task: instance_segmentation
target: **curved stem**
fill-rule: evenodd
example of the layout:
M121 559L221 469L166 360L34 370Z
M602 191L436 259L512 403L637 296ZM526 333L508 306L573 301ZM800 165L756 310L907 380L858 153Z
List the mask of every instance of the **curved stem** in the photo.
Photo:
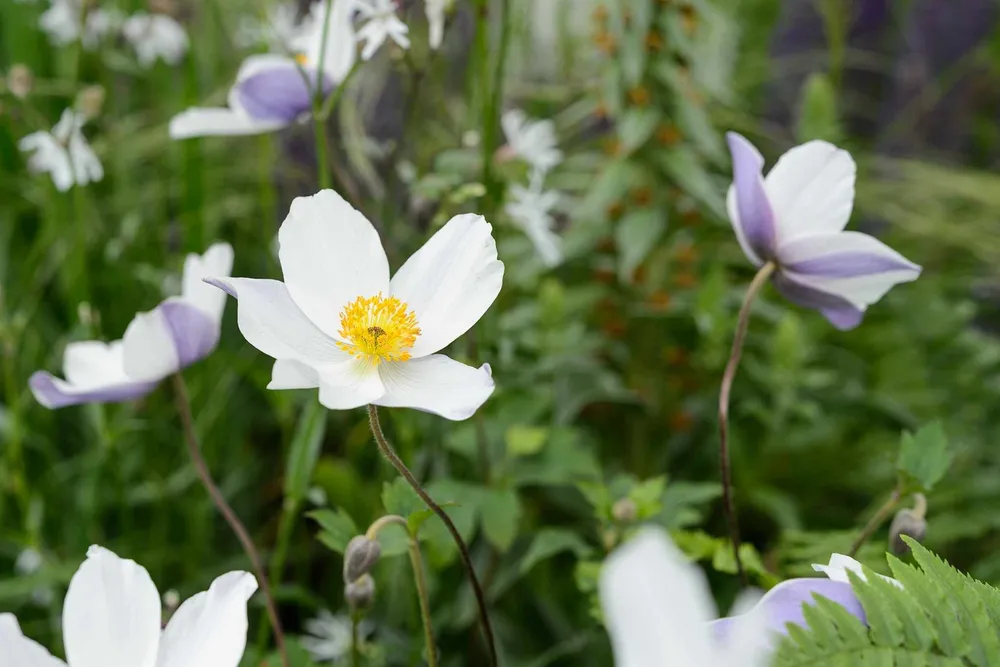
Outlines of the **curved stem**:
M411 534L409 538L409 553L419 600L420 611L424 630L428 667L437 667L437 652L432 627L427 587L419 544L415 535Z
M486 641L492 667L497 667L498 661L492 628L483 591L474 569L467 546L449 516L429 495L394 451L386 439L381 428L376 405L367 405L371 429L377 444L382 454L404 478L428 507L444 522L458 548L477 601L480 623Z
M283 632L275 603L262 562L250 536L245 527L235 513L212 478L207 465L201 453L199 442L194 426L189 395L182 375L178 372L173 375L174 392L183 427L184 435L193 464L202 482L216 507L233 531L240 542L250 561L264 598L269 617L274 630L277 645L283 667L289 667L289 660Z
M901 493L898 485L893 491L891 495L869 520L853 543L847 555L853 558L857 553L860 548L885 521L892 513L900 502L901 498ZM926 506L926 500L924 500L924 509Z
M720 437L719 452L724 511L729 529L737 572L743 583L747 584L747 577L740 555L740 540L738 523L733 499L728 437L728 415L730 392L738 368L743 346L748 329L752 303L776 267L772 261L761 267L749 286L739 313L731 354L725 368L720 388L718 412Z

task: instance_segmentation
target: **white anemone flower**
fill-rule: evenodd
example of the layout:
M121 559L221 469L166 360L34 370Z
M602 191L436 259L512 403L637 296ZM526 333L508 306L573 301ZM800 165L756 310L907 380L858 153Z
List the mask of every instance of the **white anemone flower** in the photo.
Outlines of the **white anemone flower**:
M86 559L72 578L64 601L62 623L66 662L51 655L44 647L23 635L14 614L0 614L0 667L192 667L237 667L245 650L247 630L247 602L257 588L257 582L248 572L234 571L218 577L207 591L196 594L181 604L163 629L160 596L147 571L133 561L124 559L99 546L91 546Z
M481 215L457 215L427 241L392 277L379 236L370 222L333 190L323 190L313 196L295 198L279 231L279 259L285 281L243 278L208 280L238 299L238 325L249 343L275 360L269 389L319 388L319 401L329 409L349 409L369 404L420 409L457 421L471 416L495 389L489 366L471 367L437 353L473 326L491 305L500 291L504 268L498 257L490 226Z
M560 196L558 192L542 190L541 178L533 177L528 188L514 183L510 188L510 199L505 207L505 211L527 236L545 265L551 267L558 265L562 260L561 240L554 230L554 219L551 211L558 203Z
M85 48L94 49L106 35L117 27L121 20L121 15L116 11L92 7L87 10L85 22L83 18L84 5L82 0L52 0L49 8L39 18L39 27L48 35L51 42L57 46L65 46L80 39ZM81 24L83 28L81 37Z
M439 49L443 41L443 36L445 24L445 13L452 1L453 0L425 0L425 12L428 20L429 36L429 45L431 49L435 50Z
M408 34L409 28L396 14L396 0L356 0L356 7L360 15L366 22L359 30L357 34L357 40L365 42L361 56L364 61L370 60L382 45L389 39L396 43L401 49L408 49L410 45Z
M49 173L56 188L62 192L69 190L74 184L82 186L102 179L104 174L102 166L82 133L82 128L86 121L86 115L67 108L51 132L39 131L23 137L18 144L20 150L31 153L28 162L29 170L36 173Z
M158 58L168 65L177 65L183 58L189 49L189 41L186 31L175 19L162 14L151 14L140 11L126 19L121 32L135 50L140 64L145 67L151 67Z
M349 616L342 614L335 615L328 610L324 609L319 612L318 616L305 622L304 627L308 634L300 638L300 643L316 662L336 662L347 655L351 649L352 633L352 622ZM359 635L366 636L372 631L372 624L364 619L359 626Z
M181 296L168 298L151 311L137 314L128 326L122 339L107 343L100 341L73 342L66 346L63 364L65 380L43 371L34 372L28 384L38 402L51 409L84 403L118 402L139 398L151 392L162 379L208 356L214 349L219 339L226 297L201 281L208 276L230 275L233 262L233 248L224 242L210 247L202 256L190 253L185 262Z
M505 112L502 116L501 123L506 137L509 150L537 171L543 175L562 162L563 154L557 147L557 140L554 123L550 120L530 120L522 110L514 109Z
M310 116L318 85L323 97L345 79L353 67L356 59L356 44L352 21L354 0L331 0L329 26L324 40L324 26L327 2L315 7L302 32L294 41L301 54L297 59L277 54L261 54L248 57L238 71L235 84L228 93L228 107L211 108L195 107L184 111L170 120L169 129L170 138L179 139L207 136L251 135L279 130Z

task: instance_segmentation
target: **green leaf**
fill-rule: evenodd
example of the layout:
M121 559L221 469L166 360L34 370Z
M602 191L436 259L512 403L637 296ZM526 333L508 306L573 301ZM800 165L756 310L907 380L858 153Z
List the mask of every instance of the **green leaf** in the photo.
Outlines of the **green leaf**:
M466 543L472 539L475 529L483 494L483 487L447 479L442 479L425 486L428 493L445 511ZM435 517L427 521L422 530L422 534L426 536L429 560L437 566L442 567L451 563L457 555L457 548L447 528L441 520Z
M579 558L586 558L592 551L591 547L576 533L570 530L557 528L542 528L532 539L531 543L521 561L519 569L522 575L531 570L535 565L560 553L568 551L573 553Z
M929 491L944 476L951 464L953 455L948 446L947 437L940 422L935 421L921 428L914 434L904 432L901 439L900 450L897 465L898 470L908 480L920 486L919 490Z
M305 499L320 452L326 429L328 411L318 401L312 401L301 414L289 450L285 473L285 498L292 499L297 505Z
M405 518L427 507L406 480L401 477L396 477L393 481L383 483L382 500L383 506L387 514L400 516Z
M359 533L354 521L341 507L335 510L327 509L314 510L306 515L319 523L321 529L318 538L324 545L338 553L343 554L349 541Z
M517 493L513 490L488 490L480 509L485 537L501 551L508 549L516 537L522 510Z
M629 153L633 152L646 143L656 129L661 119L660 112L653 108L638 108L634 107L625 112L618 122L617 127L623 150Z
M528 456L538 453L544 445L548 437L549 432L548 428L516 424L507 429L504 436L507 452L512 457Z
M646 258L656 245L666 228L666 212L659 208L646 208L630 212L617 222L614 231L614 236L619 255L619 278L624 281L630 280L635 270Z
M806 142L811 140L820 139L832 142L838 142L843 138L838 116L836 91L828 76L824 73L817 72L809 76L802 88L796 137L799 142Z
M637 517L640 521L659 514L662 508L661 500L666 486L666 476L659 476L644 481L633 486L628 492L628 496L635 504L637 512Z

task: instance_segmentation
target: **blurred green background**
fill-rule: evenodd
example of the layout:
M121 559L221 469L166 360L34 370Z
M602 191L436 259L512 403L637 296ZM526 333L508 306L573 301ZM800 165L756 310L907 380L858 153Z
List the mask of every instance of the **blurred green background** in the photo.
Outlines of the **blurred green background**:
M853 228L873 233L925 268L919 281L894 288L853 332L843 332L765 289L754 315L730 410L737 502L755 583L767 586L847 548L862 524L893 490L900 433L941 419L956 457L949 473L929 497L927 546L978 578L1000 584L998 406L1000 399L998 325L1000 34L996 4L988 1L748 0L456 0L439 53L428 50L422 1L400 2L414 42L408 54L387 47L353 77L329 125L336 186L378 226L394 269L452 214L479 211L493 223L506 273L504 290L484 319L448 351L459 360L492 364L497 392L473 418L460 424L405 410L382 411L387 433L399 452L470 538L507 666L608 665L611 659L592 596L600 559L641 521L661 523L707 568L724 609L738 590L718 496L716 400L740 301L753 272L733 236L722 202L731 177L722 132L737 129L759 144L769 163L795 143L822 137L849 149L860 165ZM255 48L236 46L241 20L265 16L270 6L244 0L180 0L156 4L187 27L192 47L182 64L141 69L119 39L90 51L52 46L36 22L48 3L1 0L0 74L24 63L36 79L27 98L0 88L0 611L16 611L26 633L61 653L58 625L64 587L93 542L146 565L159 587L189 595L246 560L191 470L168 386L137 403L47 411L27 392L27 378L38 368L59 372L63 345L72 340L118 338L132 317L177 289L183 255L224 239L236 247L236 275L279 277L273 238L292 198L318 190L312 129L309 122L269 136L170 142L165 127L171 116L194 104L221 103L241 60ZM403 490L374 448L363 411L330 412L319 422L299 423L315 392L267 392L271 362L243 341L230 303L218 351L185 372L207 458L223 490L268 556L287 539L287 564L276 588L285 625L294 636L322 609L344 609L339 544L399 503ZM548 270L502 209L509 185L526 180L524 167L497 159L501 107L553 120L565 158L546 183L562 194L558 217L567 259ZM46 177L29 174L17 139L53 125L88 85L104 89L103 107L85 131L107 171L101 182L60 194ZM435 625L446 665L485 664L470 591L443 530L429 525L425 541ZM420 665L420 622L406 558L394 555L380 563L366 665ZM322 449L307 485L290 486L289 456L315 445ZM263 608L254 600L247 664L256 664ZM883 528L862 553L876 566L886 543ZM26 548L41 554L41 567L14 570ZM106 0L101 6L138 10L139 0Z

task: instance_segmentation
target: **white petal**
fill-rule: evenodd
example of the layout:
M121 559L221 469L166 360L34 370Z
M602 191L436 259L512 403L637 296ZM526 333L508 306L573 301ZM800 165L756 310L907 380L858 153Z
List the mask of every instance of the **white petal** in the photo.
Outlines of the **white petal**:
M442 349L467 331L478 321L493 302L501 289L504 267L497 257L496 245L491 233L492 227L481 215L463 214L453 218L406 261L392 279L391 293L406 303L415 313L421 332L410 354L415 358L429 355Z
M84 387L93 387L104 386L119 381L129 381L124 371L124 350L121 340L108 343L100 341L84 341L69 343L65 348L63 360L63 369L66 379L72 384Z
M209 247L207 251L201 256L194 253L188 254L185 260L183 275L182 298L196 306L216 322L221 321L227 296L223 291L202 281L207 277L220 277L227 278L231 276L234 257L233 247L227 243L216 243Z
M488 363L477 369L441 355L432 355L423 358L402 362L380 364L379 370L385 389L385 395L376 401L377 405L389 407L407 407L433 413L451 420L463 420L471 417L493 392L495 386Z
M157 667L237 667L245 649L248 623L246 609L249 598L257 589L257 582L250 573L235 571L221 576L214 581L208 591L199 593L185 601L173 615L163 633Z
M300 389L318 388L320 384L320 378L317 370L299 361L288 359L277 359L272 368L272 378L266 389L277 390Z
M74 667L151 667L155 665L160 634L161 604L159 595L146 570L133 561L124 559L101 547L93 546L88 550L87 558L70 581L63 608L63 630L67 662Z
M65 663L54 657L42 646L36 642L24 636L21 631L16 618L13 614L5 613L0 615L0 667L65 667Z
M722 655L719 665L738 665L742 667L763 667L770 664L770 659L779 641L777 633L771 632L768 626L769 620L766 608L757 604L763 599L759 591L749 591L741 594L728 615L734 618L732 631L727 641L720 651Z
M295 198L279 231L279 257L287 288L293 300L307 317L329 336L339 339L340 315L345 306L360 296L369 297L381 293L387 297L389 289L389 273L387 259L377 232L368 220L333 190L324 190L312 196Z
M325 51L323 46L324 23L326 19L326 3L319 4L318 19L313 21L308 31L301 37L296 40L296 44L303 47L309 63L316 68L320 68L320 56L323 55L322 68L335 84L342 82L353 68L357 56L356 41L354 33L352 15L353 2L349 0L331 0L335 3L330 9L329 25L327 30Z
M812 141L791 149L781 157L765 178L765 186L776 218L778 242L785 242L799 235L839 232L845 228L853 207L856 164L848 152L824 141Z
M377 402L385 393L385 387L375 366L353 359L334 370L325 372L320 374L319 402L328 408L337 410L350 409Z
M134 380L145 381L153 381L161 379L180 369L180 362L171 332L160 308L148 312L138 313L127 327L123 337L124 361L125 374Z
M239 110L224 108L195 108L188 109L173 117L169 124L169 136L174 139L182 139L209 136L235 136L259 134L277 130L288 124L280 121L263 121L255 119Z
M714 619L713 602L702 570L687 562L663 530L647 528L613 553L607 560L602 570L599 585L600 598L615 657L615 667L690 667L714 664L707 622Z
M212 278L207 280L238 299L238 324L241 332L249 343L262 352L276 359L294 359L316 368L344 362L349 356L337 347L335 341L317 328L293 302L284 283L279 281L243 278L220 279Z
M921 268L873 237L859 232L848 232L802 236L781 245L778 250L782 270L794 279L814 288L839 296L861 310L881 299L894 285L915 280L920 274Z

